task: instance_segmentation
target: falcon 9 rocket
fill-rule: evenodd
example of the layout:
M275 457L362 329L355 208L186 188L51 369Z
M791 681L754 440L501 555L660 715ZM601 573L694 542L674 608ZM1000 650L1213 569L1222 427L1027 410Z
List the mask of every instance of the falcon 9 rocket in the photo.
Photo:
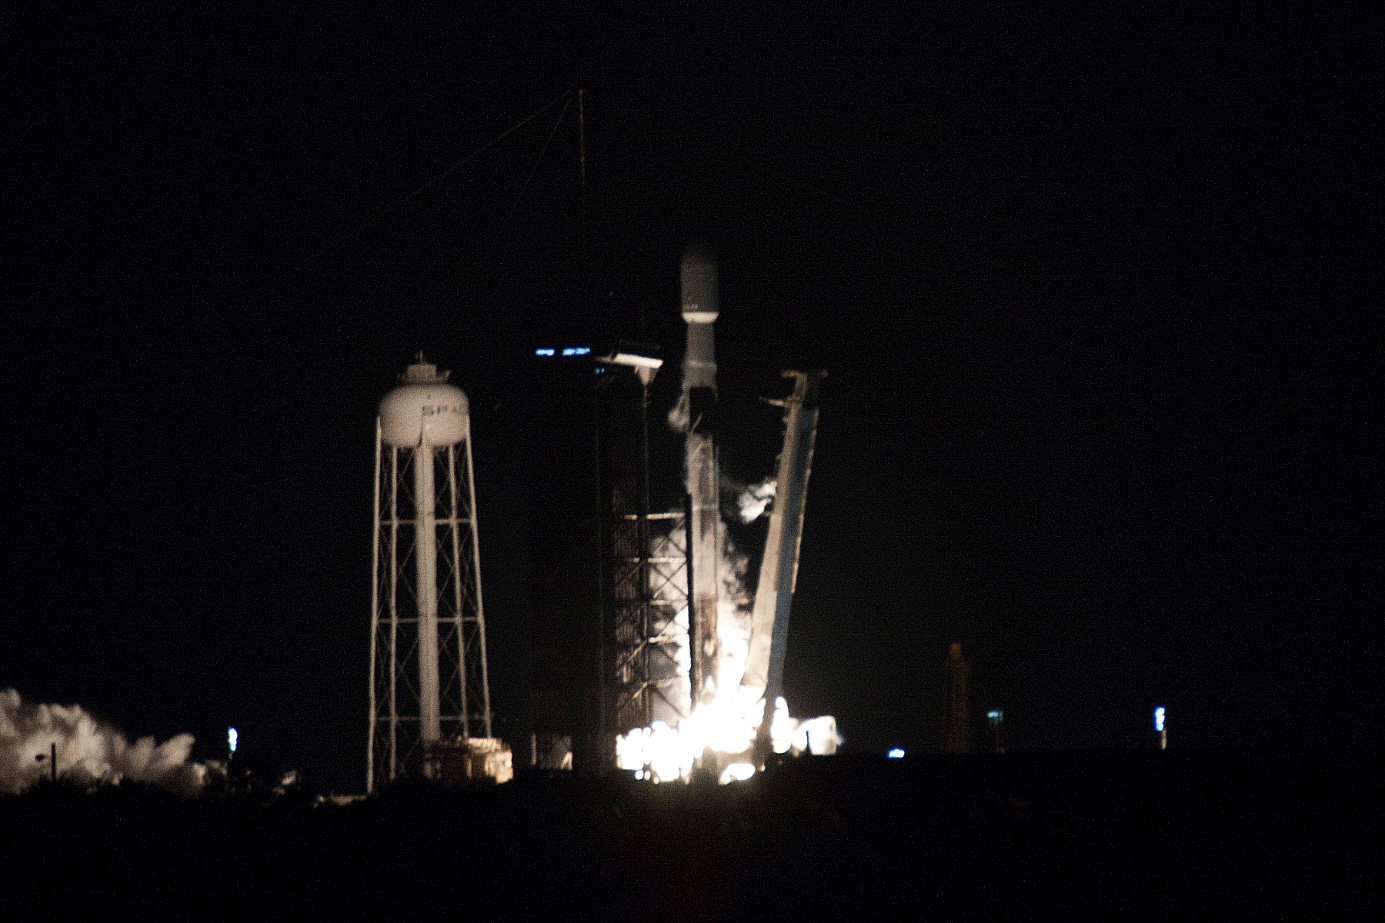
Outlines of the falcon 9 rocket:
M704 245L695 242L685 249L680 267L682 314L687 326L687 344L684 358L682 405L687 414L685 454L688 498L688 545L691 660L690 671L692 708L709 700L715 693L719 649L717 627L721 557L718 466L716 454L716 367L713 325L719 313L717 266L714 253Z

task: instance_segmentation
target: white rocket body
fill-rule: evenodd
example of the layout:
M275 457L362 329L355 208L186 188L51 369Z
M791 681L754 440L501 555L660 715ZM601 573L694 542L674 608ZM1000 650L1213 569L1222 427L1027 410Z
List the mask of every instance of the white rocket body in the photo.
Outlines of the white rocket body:
M692 655L690 673L693 707L710 699L714 695L719 654L717 638L717 614L719 602L721 554L718 468L715 437L716 367L713 326L720 310L715 256L707 248L694 244L686 247L681 264L682 313L687 325L687 341L683 365L683 403L688 412L685 451L689 505L689 561L691 568L689 592Z

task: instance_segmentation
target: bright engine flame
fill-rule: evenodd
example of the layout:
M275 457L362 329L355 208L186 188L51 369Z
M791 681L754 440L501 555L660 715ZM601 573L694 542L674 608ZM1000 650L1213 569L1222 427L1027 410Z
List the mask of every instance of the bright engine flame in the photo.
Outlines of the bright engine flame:
M656 721L648 728L638 728L618 737L616 745L617 764L621 769L634 771L639 777L658 782L688 780L696 762L708 749L719 754L740 756L751 750L759 723L759 708L737 712L718 707L718 702L697 709L693 716L674 727L662 721ZM834 753L841 740L834 717L825 716L801 720L792 718L784 697L777 697L770 733L774 753L829 755ZM743 759L729 763L721 776L721 783L747 780L757 768Z

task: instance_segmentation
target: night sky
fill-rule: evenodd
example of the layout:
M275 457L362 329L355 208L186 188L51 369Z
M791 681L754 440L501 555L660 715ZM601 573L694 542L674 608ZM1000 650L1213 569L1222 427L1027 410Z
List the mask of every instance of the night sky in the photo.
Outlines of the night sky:
M8 15L3 382L5 438L0 681L34 700L80 704L133 734L197 734L201 759L218 756L229 723L256 757L302 770L310 787L360 790L365 772L373 408L416 349L426 350L472 397L492 689L500 733L518 734L527 696L526 480L544 474L507 439L516 405L505 392L523 352L624 317L666 348L665 393L683 346L676 271L683 243L705 234L720 250L723 313L717 327L726 471L747 482L771 474L778 445L779 368L827 368L785 680L795 714L835 714L851 749L938 748L947 643L960 641L972 662L972 709L1004 708L1010 748L1152 746L1151 708L1168 706L1171 746L1249 744L1272 738L1345 746L1378 725L1380 452L1373 316L1378 288L1380 87L1374 18L1261 4L1117 5L941 4L907 15L773 20L665 3L561 15L530 3L374 14L307 7L54 3L39 18ZM561 96L586 87L588 264L582 269L575 110ZM537 116L472 160L462 160L535 112Z

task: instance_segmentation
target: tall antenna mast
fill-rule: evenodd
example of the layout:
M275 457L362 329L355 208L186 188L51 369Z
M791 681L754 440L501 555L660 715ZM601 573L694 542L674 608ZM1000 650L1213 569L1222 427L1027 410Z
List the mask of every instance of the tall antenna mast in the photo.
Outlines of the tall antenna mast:
M586 162L585 149L584 88L578 88L578 95L579 161L580 232L582 272L585 278L588 254L587 247L586 216Z

